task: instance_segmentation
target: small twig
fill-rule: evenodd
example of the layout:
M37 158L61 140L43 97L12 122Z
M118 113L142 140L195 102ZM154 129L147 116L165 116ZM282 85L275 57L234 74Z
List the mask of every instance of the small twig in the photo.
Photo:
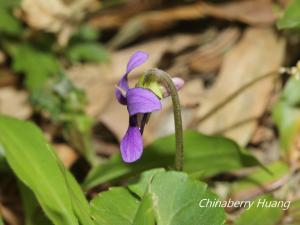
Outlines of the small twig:
M218 130L212 133L212 135L220 135L228 131L233 129L244 125L251 122L256 121L258 121L256 120L260 118L258 117L250 117L252 118L248 118L244 120L237 122L231 125L230 126L223 129Z
M234 92L228 96L222 101L210 109L207 113L202 116L198 118L193 119L188 125L188 127L194 127L199 124L202 123L206 120L212 116L216 113L226 105L237 97L237 96L250 87L262 80L272 76L278 76L278 75L282 74L281 70L276 70L263 75L258 77L247 83L242 86Z
M21 223L18 218L11 210L0 203L0 215L2 215L2 217L8 224L13 225L20 225Z

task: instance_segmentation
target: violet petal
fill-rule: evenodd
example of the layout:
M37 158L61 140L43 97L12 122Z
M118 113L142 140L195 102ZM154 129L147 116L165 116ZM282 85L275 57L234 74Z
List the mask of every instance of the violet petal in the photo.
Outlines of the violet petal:
M115 89L115 93L116 97L121 104L126 104L126 98L123 94L120 89L123 89L125 93L129 88L127 78L128 75L132 70L141 65L148 59L148 54L144 52L140 51L137 51L130 59L128 62L126 72L122 77L118 83L118 88Z
M120 103L124 105L128 104L127 103L126 97L124 96L122 92L119 88L120 87L116 87L115 90L115 95L117 99L119 102Z
M141 157L143 150L143 143L142 136L136 121L136 116L132 116L134 117L130 117L130 123L127 131L124 137L122 138L120 146L122 158L125 162L129 163L133 162L137 160Z
M127 66L127 70L126 73L129 73L130 72L137 67L143 64L148 58L149 57L147 53L142 51L137 51L130 59L128 62Z
M172 80L175 85L177 90L180 90L184 85L184 80L178 77L174 77L173 79L172 77Z
M128 111L131 116L136 114L139 113L149 113L155 111L160 110L162 107L161 103L158 97L151 91L147 89L143 88L131 88L133 89L128 89L127 94L127 105Z
M178 77L174 77L173 79L172 77L172 80L178 92L182 87L183 87L185 82L184 81L184 80ZM169 96L170 96L170 94L168 90L163 86L162 87L163 97L165 98Z

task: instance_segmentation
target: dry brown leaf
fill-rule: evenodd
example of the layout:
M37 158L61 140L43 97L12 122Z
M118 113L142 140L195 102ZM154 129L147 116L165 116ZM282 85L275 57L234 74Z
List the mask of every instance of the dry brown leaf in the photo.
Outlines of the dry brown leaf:
M300 168L300 134L298 133L294 139L290 149L289 149L288 153L288 157L289 163L292 169L296 171L297 170Z
M4 67L2 68L1 66L0 71L0 87L7 86L11 86L15 85L17 81L17 77L12 73L12 71Z
M217 38L203 46L202 46L190 56L187 60L189 67L194 71L202 73L209 73L217 70L220 66L223 60L223 54L227 51L235 44L238 39L240 35L240 31L235 28L228 28L219 34Z
M273 10L273 2L270 0L250 0L246 1L227 3L219 6L211 5L206 4L207 15L223 19L238 21L251 25L263 25L268 26L273 24L276 20L276 16Z
M89 20L89 24L94 27L97 27L103 29L109 29L118 28L123 25L126 20L131 17L139 13L143 13L145 11L150 10L154 8L159 6L161 4L162 0L152 0L150 1L129 1L124 4L121 5L121 7L113 7L99 12Z
M167 51L175 54L186 49L187 48L194 45L198 45L201 38L201 35L180 34L179 34L177 35L171 36L167 39L169 39L169 46L167 50Z
M62 46L66 45L70 37L75 30L76 24L83 18L85 14L85 10L93 0L77 0L67 5L64 1L60 0L22 0L21 6L24 13L23 14L24 19L28 25L36 29L43 30L50 32L58 33L58 43Z
M274 139L274 134L273 130L267 127L263 126L258 126L253 135L251 139L251 144L257 145L261 143L266 141L270 141Z
M277 189L287 183L291 178L289 174L287 174L277 179L261 185L254 184L250 187L244 190L237 190L236 192L232 192L229 197L231 199L234 201L239 201L244 200L251 199L261 194L271 192Z
M252 28L246 31L240 43L229 52L225 57L223 65L217 81L207 95L199 110L198 115L200 117L207 113L211 108L222 101L242 86L254 79L262 75L278 69L282 62L284 55L284 49L285 45L283 40L278 38L272 30ZM227 136L232 138L242 145L248 143L256 127L256 118L260 117L266 108L270 98L271 92L274 86L274 76L260 81L240 94L240 95L198 126L198 130L209 134L222 132Z
M214 30L209 30L197 37L199 48L194 44L195 48L192 52L188 52L177 57L174 64L168 71L171 74L178 74L178 73L182 76L189 73L191 70L195 72L208 74L209 73L216 72L219 68L221 64L223 59L223 55L235 44L240 36L240 31L235 28L229 28L219 32L213 29ZM191 42L192 45L196 42Z
M5 220L10 225L20 225L22 224L21 220L17 214L16 216L16 213L11 209L5 206L0 203L0 214Z
M65 166L66 168L70 168L76 161L79 157L79 156L76 150L75 150L69 146L65 144L54 144L53 146L57 153L59 157Z
M28 103L27 98L28 100L28 96L27 92L23 91L19 91L15 89L12 87L4 87L0 89L0 113L15 117L21 119L27 119L31 116L32 112L32 109Z
M181 106L185 108L194 107L198 105L200 101L201 96L203 95L204 89L202 80L198 79L193 79L188 81L187 81L180 91L178 92L180 100Z
M270 26L276 21L276 17L272 9L272 1L256 0L235 2L214 5L203 2L175 7L157 11L151 11L143 13L129 19L111 42L110 45L115 48L119 47L132 41L140 35L160 31L172 26L178 21L183 20L195 20L210 16L223 19L238 21L252 25L259 25Z
M263 24L267 25L275 21L274 14L272 10L272 0L244 0L222 4L213 5L201 2L199 3L184 5L159 11L144 12L147 10L151 10L156 4L151 2L151 6L142 2L138 4L134 1L134 7L130 4L122 8L107 10L96 16L91 18L89 22L92 26L101 28L102 29L107 29L118 28L123 25L125 21L140 13L146 14L145 18L150 20L150 15L156 16L152 21L160 19L164 21L183 19L191 19L200 18L204 15L213 16L229 19L239 20L251 24L259 25ZM199 10L198 6L203 6L203 10ZM161 15L162 18L157 17ZM228 10L228 12L224 11ZM252 16L256 16L256 18Z
M113 84L107 77L111 74L103 73L104 69L101 65L93 64L79 64L70 68L67 72L68 76L77 87L84 90L87 96L88 101L88 105L86 109L86 113L94 117L101 113L110 101L113 93Z
M181 53L176 56L170 68L166 69L168 73L173 75L174 76L179 76L185 79L188 79L190 74L190 69L188 65L193 57L193 56L197 50L206 45L212 42L219 37L219 33L216 29L212 28L213 29L208 29L198 35L194 35L196 40L195 42L191 42L189 46L185 46L187 47L180 50L184 52L177 51L179 52L172 50L174 48L172 44L170 52L177 54L175 53Z
M71 15L70 8L66 5L60 0L53 0L49 1L45 0L23 0L21 6L25 13L25 19L28 24L34 28L39 29L46 30L52 32L57 32L61 29L64 24L64 21Z
M109 143L106 142L100 139L98 139L93 141L93 145L97 154L99 154L103 156L109 156L116 153L119 153L119 146L115 144Z
M6 60L6 56L4 52L0 50L0 65L3 65L4 64Z

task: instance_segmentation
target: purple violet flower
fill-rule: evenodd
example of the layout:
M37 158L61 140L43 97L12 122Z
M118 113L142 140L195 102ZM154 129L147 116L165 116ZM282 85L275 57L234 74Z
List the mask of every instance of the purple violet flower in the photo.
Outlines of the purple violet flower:
M141 157L143 150L143 141L142 136L143 130L147 120L147 118L150 113L161 109L162 107L159 97L150 90L142 87L129 88L128 81L128 75L132 70L141 65L148 59L148 54L141 51L137 51L130 59L128 62L126 71L118 83L118 85L115 90L115 94L117 99L121 104L126 105L129 113L129 126L125 135L121 141L120 148L123 161L129 163L133 162L137 160ZM183 80L180 81L178 89L183 85ZM176 82L178 78L172 81Z

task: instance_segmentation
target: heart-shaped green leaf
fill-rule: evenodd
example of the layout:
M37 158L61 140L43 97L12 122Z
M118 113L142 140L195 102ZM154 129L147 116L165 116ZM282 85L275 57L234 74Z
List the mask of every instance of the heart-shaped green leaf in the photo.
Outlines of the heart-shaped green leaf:
M208 199L213 200L218 198L207 189L207 185L191 178L186 173L172 171L166 172L162 170L156 170L154 171L147 171L137 183L129 186L129 189L121 188L111 188L108 192L100 193L91 203L93 216L97 224L102 225L181 225L185 224L194 225L204 224L215 225L220 225L225 223L225 214L222 208L214 207L200 207L199 202L203 199ZM137 190L138 195L134 195L128 190Z
M91 201L92 215L97 224L102 225L132 225L136 214L139 207L140 201L133 196L126 188L117 187L115 188L110 188L109 191L101 193L94 199Z
M222 172L229 171L246 167L259 165L259 162L251 155L240 147L232 140L219 136L207 136L194 131L184 131L184 171L196 177L208 177ZM119 179L137 174L148 169L160 167L172 167L174 163L175 145L175 135L171 135L159 139L145 148L142 158L137 162L130 164L124 163L119 155L113 157L105 163L93 168L86 179L83 186L87 189L102 183Z

